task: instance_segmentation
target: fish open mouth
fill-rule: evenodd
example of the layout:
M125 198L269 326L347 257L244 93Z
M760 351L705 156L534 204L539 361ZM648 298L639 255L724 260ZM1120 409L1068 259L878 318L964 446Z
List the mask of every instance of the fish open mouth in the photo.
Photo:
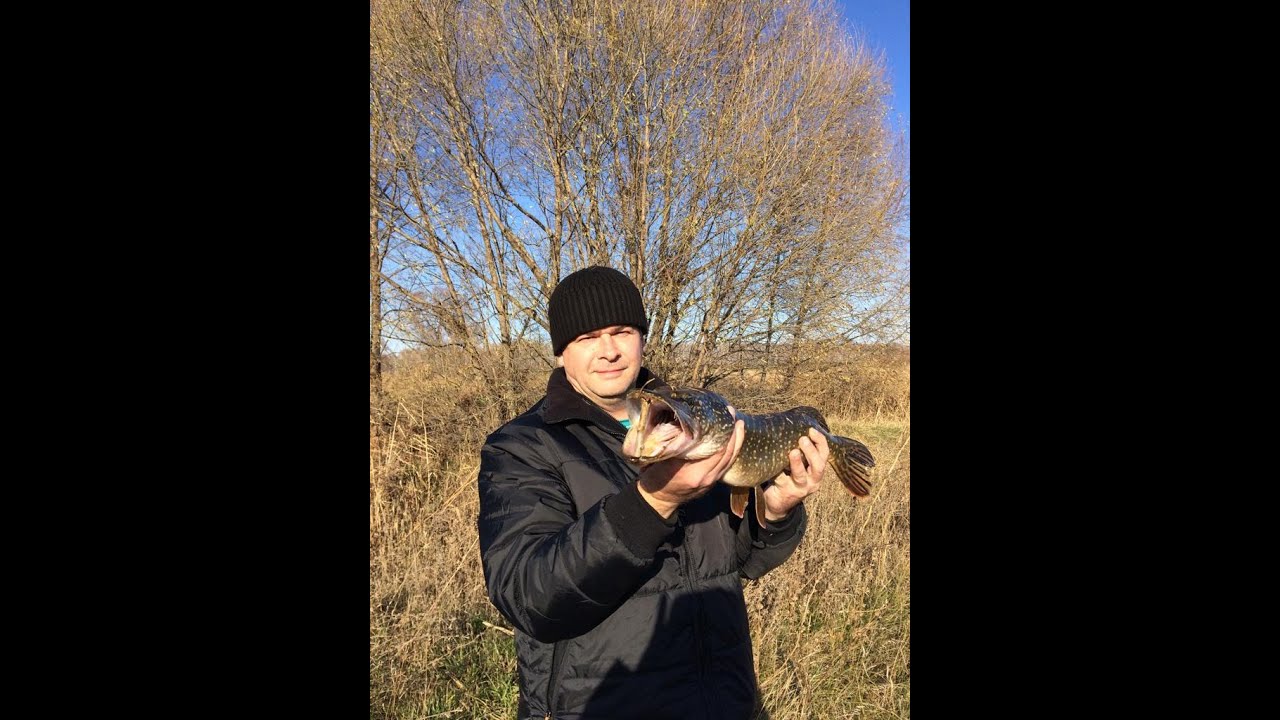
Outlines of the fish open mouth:
M623 445L624 454L629 461L637 464L646 465L677 456L693 442L693 436L687 416L661 396L646 391L638 390L628 395L629 405L628 410L631 426Z

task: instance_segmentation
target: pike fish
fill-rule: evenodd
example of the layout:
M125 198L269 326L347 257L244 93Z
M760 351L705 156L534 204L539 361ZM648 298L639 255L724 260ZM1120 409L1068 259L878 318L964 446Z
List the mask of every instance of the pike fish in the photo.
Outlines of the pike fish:
M735 410L736 418L744 421L745 433L739 455L721 479L731 487L731 511L743 518L750 492L755 488L757 520L764 523L761 485L791 467L788 455L812 426L826 437L830 451L825 473L833 475L855 496L867 496L870 491L869 472L875 463L869 449L859 440L832 434L822 413L813 407L800 406L782 412L752 415ZM672 458L701 459L718 452L731 440L735 418L730 414L726 399L711 391L693 388L664 388L654 390L634 389L627 394L628 415L631 423L623 443L623 454L628 461L643 466Z

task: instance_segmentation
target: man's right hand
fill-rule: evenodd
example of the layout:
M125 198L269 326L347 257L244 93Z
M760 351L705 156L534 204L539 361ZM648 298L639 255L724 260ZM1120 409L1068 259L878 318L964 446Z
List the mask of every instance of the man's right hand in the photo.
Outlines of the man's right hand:
M734 462L741 448L745 430L743 422L739 419L735 424L732 438L721 451L701 460L687 460L675 458L650 465L642 471L637 481L640 494L662 517L669 519L679 506L705 494L723 475Z

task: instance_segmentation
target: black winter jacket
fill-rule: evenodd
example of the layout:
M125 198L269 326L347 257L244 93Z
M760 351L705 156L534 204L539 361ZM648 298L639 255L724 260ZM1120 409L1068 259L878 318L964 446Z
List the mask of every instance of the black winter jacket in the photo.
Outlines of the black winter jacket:
M479 541L488 595L498 610L515 626L520 691L519 718L539 718L748 718L755 704L756 682L741 577L757 578L781 564L801 542L807 518L802 504L778 527L760 528L749 508L744 521L730 513L727 486L719 482L700 499L684 504L669 524L646 503L636 486L637 469L620 457L623 425L572 389L561 367L552 373L544 399L489 436L481 453ZM643 385L653 377L645 368L636 385Z

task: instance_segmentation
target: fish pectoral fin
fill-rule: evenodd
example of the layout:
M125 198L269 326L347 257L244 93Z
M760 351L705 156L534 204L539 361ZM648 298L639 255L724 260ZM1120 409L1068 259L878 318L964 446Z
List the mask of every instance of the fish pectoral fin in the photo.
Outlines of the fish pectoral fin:
M730 487L730 508L733 513L740 518L744 517L751 489L746 487Z
M756 517L759 527L764 528L769 527L765 517L765 505L763 495L763 489L761 485L754 486L755 502L755 511Z

